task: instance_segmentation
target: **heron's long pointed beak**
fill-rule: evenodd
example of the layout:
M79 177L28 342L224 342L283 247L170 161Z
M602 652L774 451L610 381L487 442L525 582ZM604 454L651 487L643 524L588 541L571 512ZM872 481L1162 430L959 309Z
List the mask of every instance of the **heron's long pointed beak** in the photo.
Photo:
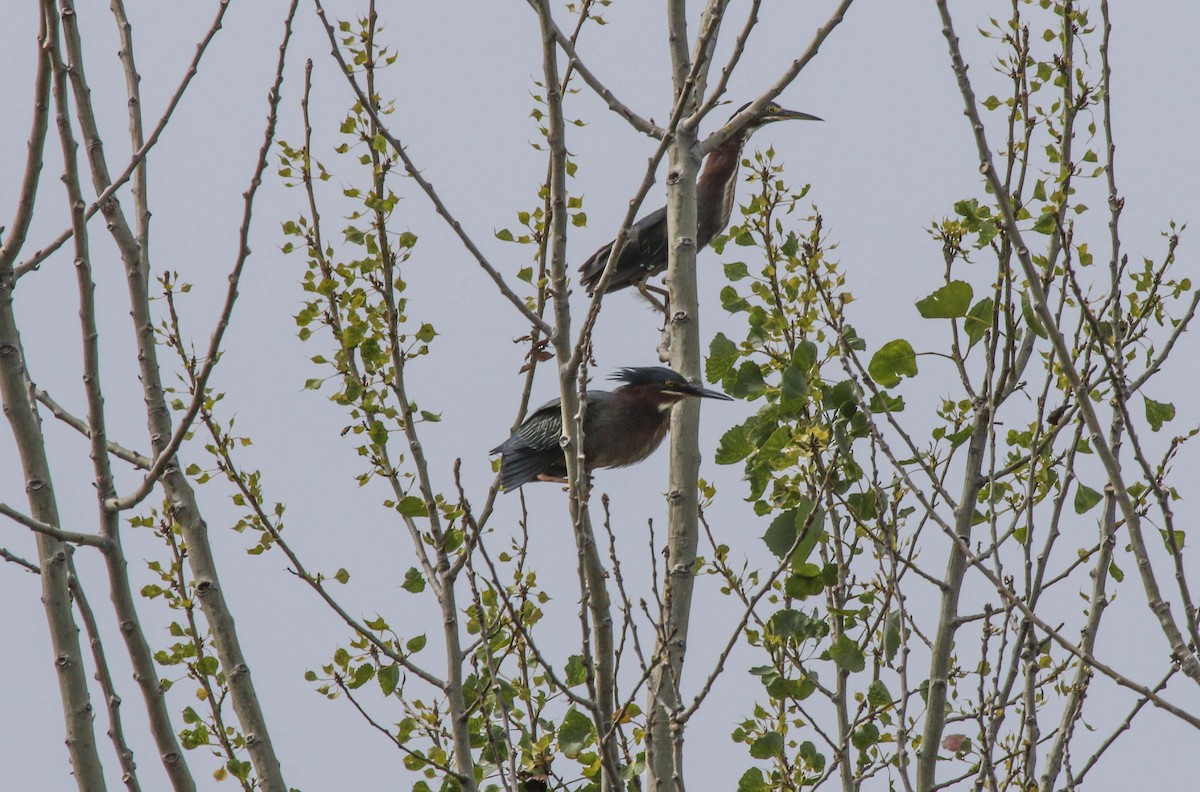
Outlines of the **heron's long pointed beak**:
M782 109L769 117L771 121L790 120L823 121L823 119L814 115L805 112Z
M688 395L703 398L710 398L722 400L733 400L732 397L718 391L705 388L695 384L690 383L680 391Z

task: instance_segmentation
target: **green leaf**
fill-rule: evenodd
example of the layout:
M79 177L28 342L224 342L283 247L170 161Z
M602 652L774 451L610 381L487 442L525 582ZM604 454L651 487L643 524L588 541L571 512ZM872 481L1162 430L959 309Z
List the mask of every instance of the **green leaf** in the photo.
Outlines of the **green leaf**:
M744 398L752 400L763 394L767 388L759 365L749 360L745 360L735 372L730 372L724 385L727 394L735 398Z
M572 655L568 660L565 673L566 683L569 687L573 687L583 684L586 680L586 667L582 655Z
M796 347L792 358L791 365L795 368L803 372L809 371L816 363L818 355L818 350L816 346L813 342L806 340L802 340Z
M1119 583L1123 582L1124 578L1123 570L1114 563L1110 561L1109 570L1109 574Z
M734 282L748 277L748 270L747 265L743 262L732 262L724 265L724 272L727 279Z
M1077 514L1083 514L1092 508L1101 501L1102 495L1096 491L1088 487L1080 482L1077 487L1074 503L1074 509Z
M973 296L973 291L970 285L963 281L952 281L921 300L917 301L916 306L921 316L928 319L947 318L956 318L966 316Z
M743 774L739 780L737 788L737 792L766 792L770 788L767 783L760 768L755 767L748 770Z
M964 323L964 328L969 340L968 348L973 347L992 326L994 307L993 300L989 297L980 300L971 308Z
M420 634L408 640L405 645L406 649L409 653L417 653L423 649L427 642L427 638L425 634Z
M848 418L854 415L858 407L853 382L849 380L844 380L834 385L824 387L822 393L822 404L826 409L835 410L839 413L839 417Z
M416 335L417 340L424 343L429 343L437 334L435 329L431 324L423 323L419 329Z
M1027 294L1022 293L1021 298L1023 316L1026 323L1037 336L1044 339L1048 337L1043 325L1037 316L1030 302Z
M378 446L382 446L386 445L388 435L386 427L379 421L372 421L369 430L369 435L372 443Z
M916 376L917 368L914 351L909 342L903 339L896 339L887 343L874 354L869 364L868 369L870 375L881 387L893 387L899 384L902 376Z
M375 675L375 667L368 663L359 666L354 669L351 678L348 682L348 686L352 689L356 689L360 687L370 680Z
M760 759L766 759L781 755L783 750L783 736L777 732L771 731L764 734L753 742L750 747L750 754L753 758Z
M580 712L573 705L568 711L559 728L558 735L559 747L568 758L575 758L592 742L593 732L593 724L590 718Z
M802 599L819 594L825 589L825 583L821 574L821 568L812 564L803 564L798 567L796 574L787 577L784 584L785 595L794 599Z
M866 723L852 733L851 741L858 750L864 750L879 742L880 736L879 729L872 723Z
M1169 531L1165 529L1160 529L1160 534L1164 542L1165 548L1170 552L1174 553L1180 551L1184 547L1186 535L1184 531L1180 530Z
M787 557L794 543L797 547L790 557L790 563L795 567L806 562L823 533L824 510L817 508L813 514L815 504L805 497L801 504L778 515L773 521L763 536L763 540L774 555L781 560ZM803 535L798 544L796 537Z
M377 678L384 696L390 696L395 690L398 684L400 676L400 669L398 664L379 668L377 674Z
M734 464L744 459L755 450L756 446L750 435L749 423L731 427L722 437L715 455L715 463L722 465Z
M710 344L709 355L705 363L706 380L711 383L717 383L731 370L738 358L738 351L736 345L722 333L717 333Z
M398 510L403 516L410 517L419 517L426 516L428 512L426 505L423 499L419 497L410 495L403 498L398 505Z
M1159 403L1147 397L1143 397L1145 402L1145 415L1153 431L1158 432L1164 423L1171 421L1175 416L1176 411L1174 405L1170 403Z
M343 568L339 568L332 577L343 585L347 584L350 578L348 571Z
M1054 232L1057 226L1056 215L1053 207L1049 207L1049 210L1040 215L1034 225L1032 230L1036 232L1048 235Z
M322 378L310 378L305 381L304 389L311 390L319 390L324 381Z
M826 632L826 625L824 621L798 610L786 608L773 613L768 622L769 629L776 635L786 640L799 641L821 637Z
M422 575L418 569L414 567L410 567L406 573L405 578L402 584L402 588L414 594L422 592L426 588L426 583Z
M847 504L852 515L861 522L867 522L875 519L879 516L881 496L873 490L865 492L851 493L846 496Z
M842 635L832 644L829 650L829 656L838 666L853 673L862 672L865 668L865 657L855 642L846 635Z
M808 388L807 379L803 372L796 368L790 366L782 373L780 395L780 407L786 414L793 414L801 410L805 404Z
M878 708L890 707L893 701L892 697L886 686L882 681L877 679L872 682L868 688L867 695L868 703L872 706Z
M889 412L895 413L904 411L905 407L903 397L893 397L886 392L881 392L872 396L868 405L871 412L877 414L881 414Z
M978 199L958 200L954 205L954 209L957 214L962 217L972 219L976 217L978 210Z
M724 286L720 293L720 298L722 306L728 313L734 313L749 310L749 303L737 293L737 291L731 286Z

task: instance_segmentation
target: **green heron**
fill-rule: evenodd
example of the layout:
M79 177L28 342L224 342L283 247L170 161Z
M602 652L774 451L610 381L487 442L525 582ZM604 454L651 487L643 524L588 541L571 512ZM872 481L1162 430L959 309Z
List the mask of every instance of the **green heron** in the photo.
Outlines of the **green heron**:
M612 378L626 383L614 391L588 390L585 395L584 432L584 454L588 469L629 466L647 458L659 445L668 430L671 406L689 396L730 400L729 396L691 383L674 370L664 367L621 368ZM564 482L566 475L564 452L560 442L562 427L560 400L554 399L534 411L506 441L488 453L501 455L500 481L504 491L510 492L534 480Z
M815 116L782 108L771 102L762 113L708 155L697 181L697 250L706 247L713 237L728 225L734 202L735 188L743 147L756 130L773 122L787 120L822 120ZM650 300L644 289L644 281L667 268L668 252L666 206L638 220L630 228L626 242L613 268L605 292L609 293L634 285ZM589 294L593 294L607 263L613 243L607 243L580 266L581 281ZM750 105L740 107L735 116Z

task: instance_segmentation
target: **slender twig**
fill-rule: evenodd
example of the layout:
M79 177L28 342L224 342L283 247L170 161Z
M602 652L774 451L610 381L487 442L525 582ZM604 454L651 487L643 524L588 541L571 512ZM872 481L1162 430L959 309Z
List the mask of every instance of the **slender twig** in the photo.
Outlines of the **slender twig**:
M122 779L129 792L138 792L140 788L132 749L125 740L123 724L120 712L122 701L115 688L94 615L78 577L72 560L69 565L68 582L74 601L87 635L96 669L95 675L103 693L109 722L108 732L122 770Z
M445 689L445 682L422 668L381 640L367 627L349 614L325 588L322 576L309 571L272 521L263 505L260 495L246 484L246 477L236 464L228 450L228 445L221 442L220 429L211 413L206 409L201 414L202 422L213 438L220 455L220 462L223 471L239 490L247 505L253 512L260 527L270 535L273 543L277 545L291 563L294 574L310 586L325 603L344 623L381 653L426 682L440 689Z
M57 539L43 532L36 535L42 602L52 648L64 717L65 737L73 773L80 788L104 790L104 768L97 752L89 687L84 671L78 626L71 609L67 564L70 550ZM24 486L31 517L40 525L53 526L61 524L42 423L30 390L29 375L24 363L26 354L18 327L13 298L15 280L11 256L0 260L0 398L20 460L20 480ZM55 117L64 158L73 153L65 141L70 132L66 68L62 58L57 9L53 0L40 2L39 52L50 60Z
M726 64L722 69L716 85L694 115L699 120L706 116L717 104L726 91L727 83L737 66L744 52L746 44L751 33L758 21L758 13L763 0L752 0L743 28L737 36L728 60Z
M110 499L105 503L105 507L118 511L127 510L134 507L150 494L168 466L175 464L175 454L190 431L193 422L207 396L207 382L220 356L220 347L238 296L238 289L245 264L251 252L248 244L254 199L260 185L274 139L283 75L284 62L298 0L291 0L274 81L268 93L268 115L263 141L248 189L243 194L243 213L238 235L238 247L234 266L227 278L228 284L225 300L211 337L193 397L180 419L170 440L161 450L140 485L130 495Z
M509 619L515 630L519 632L524 644L545 676L551 687L564 695L570 702L591 712L596 710L595 699L582 696L575 692L558 675L550 661L543 655L528 629L527 625L506 594L497 597L508 612ZM476 545L487 567L491 582L498 593L505 592L505 588L499 577L498 570L480 537L476 537ZM471 520L467 520L473 530L478 530L478 525Z
M1057 363L1068 382L1088 428L1096 454L1103 465L1123 516L1149 606L1157 617L1173 658L1190 678L1200 681L1200 660L1188 646L1163 597L1156 580L1141 527L1141 518L1129 494L1118 462L1104 435L1104 431L1063 335L1055 324L1039 274L1019 229L1012 204L997 174L983 124L979 116L974 92L967 76L967 67L963 59L946 0L936 0L953 66L964 102L965 114L970 122L977 147L981 172L989 183L1004 221L1004 231L1009 237L1028 283L1034 309L1054 348Z
M459 781L467 792L476 790L475 771L464 690L463 668L465 661L458 621L459 613L446 540L425 454L413 415L413 401L408 397L406 379L406 359L399 330L400 310L396 303L395 281L397 262L387 236L386 215L378 203L373 214L384 279L383 297L392 370L388 385L400 410L400 421L416 476L418 489L425 504L430 536L434 546L446 661L446 685L444 690L450 710L450 730L454 747L454 760ZM366 49L367 94L362 106L370 112L372 137L379 135L382 129L376 101L374 64L376 21L375 1L371 0L368 11ZM375 194L381 198L385 193L383 155L372 145L371 160L373 165ZM468 547L458 552L471 552ZM353 75L346 70L347 79Z
M334 681L337 686L360 714L372 728L381 733L396 747L405 754L420 760L421 766L428 765L456 779L461 783L462 779L454 769L433 759L425 752L416 752L409 748L388 729L372 717L357 700L341 675L334 675Z
M7 517L39 534L67 543L104 549L108 544L107 538L96 534L89 534L66 530L43 522L18 511L4 503L0 502L0 514Z
M1196 728L1200 729L1200 718L1158 696L1154 692L1099 660L1093 655L1082 650L1039 616L966 545L956 533L953 527L940 517L922 490L917 488L908 473L907 469L893 453L877 427L869 419L867 424L874 438L908 488L935 522L958 546L968 564L980 572L1006 603L1021 614L1032 624L1043 631L1049 638L1067 651L1120 685L1148 697L1157 706ZM860 406L866 403L848 363L844 363L847 374L855 385Z
M712 690L718 677L723 673L726 662L738 643L750 619L757 616L757 607L762 598L772 591L778 578L791 567L793 554L808 537L818 510L814 509L807 516L804 524L796 532L796 537L790 547L782 556L780 561L753 595L746 597L742 614L728 638L712 670L690 704L673 718L680 724L686 723L698 710ZM712 537L706 521L703 523L711 541Z
M816 55L820 47L841 22L854 0L842 0L825 24L817 28L812 40L807 48L772 85L751 102L748 107L698 144L697 155L704 156L716 149L738 132L750 121L760 116L765 106L781 94Z
M90 439L91 431L85 421L68 411L44 390L34 387L33 392L34 398L46 406L53 416L86 437ZM106 440L106 449L110 454L127 462L137 468L148 469L153 461L150 457L127 448L111 440Z
M585 64L576 49L573 38L566 35L551 18L550 23L557 45L562 48L569 60L570 67L577 70L586 83L601 98L605 101L609 108L627 121L636 131L661 140L667 135L666 130L643 118L616 97L607 87ZM526 0L536 12L538 8L536 0Z
M118 30L121 47L118 53L123 68L128 99L129 133L132 149L136 151L145 144L142 105L140 93L140 76L137 71L134 53L132 29L122 0L112 0L111 8ZM138 246L143 259L149 261L149 229L150 217L148 191L148 163L144 157L134 173L132 191L135 207L135 223Z
M1123 721L1100 745L1075 776L1075 781L1078 785L1120 735L1131 728L1132 722L1150 700L1148 697L1143 696L1137 702ZM1170 679L1177 673L1178 669L1173 667L1167 672L1153 690L1156 693L1165 689Z
M0 547L0 558L6 561L17 565L36 575L40 575L41 571L40 567L36 564L12 553L5 548Z
M137 612L119 532L119 514L103 505L116 495L107 438L95 297L96 288L92 276L89 233L84 215L84 203L73 135L68 129L62 133L64 150L64 182L71 211L83 354L83 380L87 406L87 423L97 498L100 506L100 532L107 541L103 549L110 587L110 598L122 626L120 633L130 657L150 722L150 729L164 767L176 792L195 792L195 783L172 725L163 690L158 682L154 658ZM76 98L76 112L87 143L94 176L99 182L108 177L103 171L101 142L91 110L76 12L72 0L62 0L64 39L71 66L69 71ZM128 63L132 57L131 42L126 41L123 59Z
M222 0L218 4L216 16L208 31L197 46L196 52L181 81L144 145L134 152L122 173L100 192L84 213L85 218L89 219L110 201L131 177L156 143L182 98L193 77L197 74L200 61L208 46L222 26L224 16L230 0ZM41 263L71 238L72 229L68 228L53 241L15 268L15 278L19 279L23 275L38 268Z
M0 274L12 271L13 263L23 246L33 215L43 163L45 144L49 123L50 90L52 73L51 58L46 48L39 45L34 85L33 116L21 186L16 199L17 209L0 247ZM44 43L46 36L44 19L39 36L39 44ZM13 274L14 283L19 275Z
M609 737L615 712L615 656L611 603L587 504L590 482L583 456L583 421L585 402L582 395L584 371L570 350L571 320L566 269L567 201L566 178L566 141L556 44L548 0L539 0L535 6L541 35L543 76L546 93L550 180L549 255L555 328L552 338L560 363L559 374L560 406L563 430L563 448L569 488L568 508L576 543L581 599L580 619L589 692L596 704L591 716L597 731L602 765L601 782L603 792L614 792L622 786L616 741Z
M450 211L433 186L422 174L402 143L381 119L372 99L359 83L341 51L334 26L328 19L320 0L314 0L315 7L331 45L331 53L340 66L347 81L364 110L403 163L407 174L415 181L429 199L437 214L443 218L486 274L492 279L501 293L525 318L546 335L551 335L551 327L527 306L522 298L515 294Z

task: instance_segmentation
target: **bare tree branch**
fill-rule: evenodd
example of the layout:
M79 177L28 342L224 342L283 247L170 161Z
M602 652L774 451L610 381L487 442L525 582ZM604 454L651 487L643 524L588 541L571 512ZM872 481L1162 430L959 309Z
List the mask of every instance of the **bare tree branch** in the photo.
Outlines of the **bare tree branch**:
M124 171L104 189L98 195L85 211L85 219L89 219L112 199L130 178L155 145L173 114L192 78L197 74L199 63L209 44L221 28L228 2L222 2L218 4L216 16L208 31L196 48L196 53L179 85L145 144L132 155ZM71 238L72 229L68 228L58 237L15 268L15 278L18 279L29 272L38 269L41 263Z
M109 721L109 735L122 770L122 779L130 792L139 792L140 788L133 753L125 738L120 709L122 701L114 686L97 624L92 610L76 574L72 560L68 577L68 582L76 607L80 614L92 651L93 661L96 667L96 678L102 689Z
M577 70L588 86L607 103L608 107L623 118L637 131L660 140L667 136L666 130L643 118L616 97L607 87L586 65L578 53L572 37L567 36L551 18L549 22L557 44L569 58L569 67ZM526 0L537 13L539 9L537 0Z
M6 561L17 565L36 575L40 575L41 571L40 567L36 564L12 553L5 548L0 547L0 557Z
M53 416L86 437L90 439L91 431L85 421L67 411L63 406L56 401L44 390L34 387L33 392L34 398L48 408ZM110 440L106 440L106 450L114 456L123 460L140 469L149 469L153 461L149 457L120 445Z
M1139 562L1137 566L1150 608L1155 614L1170 648L1171 657L1180 664L1181 670L1195 681L1200 682L1200 661L1188 646L1170 611L1170 605L1162 596L1151 565L1141 527L1141 520L1125 485L1118 461L1113 454L1088 393L1074 364L1071 352L1055 323L1038 273L1018 227L1012 204L997 174L983 124L978 113L976 100L954 30L946 0L936 0L954 69L964 101L965 113L971 123L980 161L980 169L991 187L1004 220L1004 231L1009 237L1028 283L1034 309L1054 348L1058 364L1068 381L1089 430L1096 453L1103 465L1125 520L1132 548Z
M97 535L64 530L24 514L16 510L4 503L0 503L0 515L3 515L41 535L49 537L61 542L99 548L107 547L108 541L105 537Z
M698 156L704 156L719 147L739 131L751 120L758 117L767 104L771 102L781 94L816 55L820 47L837 26L841 23L853 0L842 0L825 24L817 29L808 47L774 83L754 100L744 110L698 144ZM699 120L699 113L695 113L684 122L695 126ZM701 107L704 113L708 111Z
M387 140L404 164L406 172L418 185L430 200L437 214L443 218L487 275L493 280L500 292L521 314L543 333L551 335L550 326L527 306L523 300L511 290L498 271L491 264L447 207L431 184L421 173L401 142L380 118L372 100L359 84L341 52L334 27L329 21L320 0L314 0L317 13L325 29L331 45L331 53L341 68L346 79L361 105L378 127L379 133Z

